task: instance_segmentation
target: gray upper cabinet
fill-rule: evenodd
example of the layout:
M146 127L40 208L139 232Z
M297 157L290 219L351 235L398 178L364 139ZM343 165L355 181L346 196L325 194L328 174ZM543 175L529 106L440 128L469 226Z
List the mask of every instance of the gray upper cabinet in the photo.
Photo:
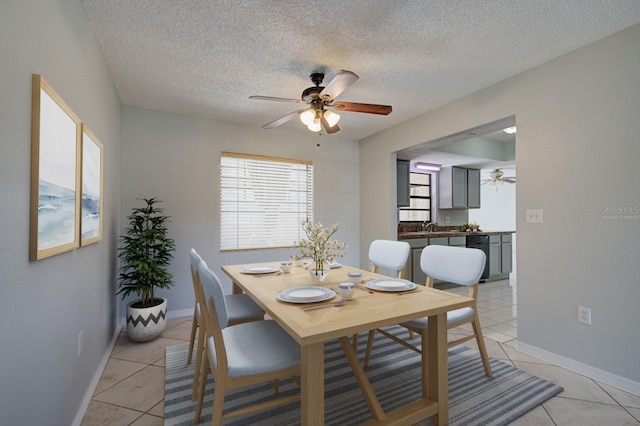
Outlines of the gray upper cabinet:
M475 169L468 169L455 166L450 167L443 167L440 172L440 199L439 208L444 209L453 209L476 208L480 208L480 171Z
M397 207L410 207L410 162L403 160L397 160Z
M467 169L467 208L480 208L480 170L474 169Z

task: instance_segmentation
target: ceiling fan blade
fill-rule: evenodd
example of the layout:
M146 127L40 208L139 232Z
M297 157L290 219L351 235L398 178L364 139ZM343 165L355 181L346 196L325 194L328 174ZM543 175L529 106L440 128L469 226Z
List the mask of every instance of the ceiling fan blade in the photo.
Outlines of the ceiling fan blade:
M503 177L502 180L509 183L516 183L516 182L515 178Z
M337 123L332 127L331 128L329 124L323 115L321 115L321 123L326 132L329 134L337 133L340 129Z
M272 101L288 102L306 104L307 102L303 100L297 99L283 98L277 97L261 96L255 95L253 96L249 96L249 99L265 100Z
M290 113L271 122L262 126L262 128L266 129L270 129L281 125L295 117L300 115L304 110L298 110Z
M359 79L359 76L352 72L351 71L341 70L334 77L320 93L319 96L323 101L331 101L337 97L352 84Z
M367 113L372 114L387 115L392 112L392 107L387 105L369 104L339 101L337 102L326 106L333 107L340 111L345 111Z

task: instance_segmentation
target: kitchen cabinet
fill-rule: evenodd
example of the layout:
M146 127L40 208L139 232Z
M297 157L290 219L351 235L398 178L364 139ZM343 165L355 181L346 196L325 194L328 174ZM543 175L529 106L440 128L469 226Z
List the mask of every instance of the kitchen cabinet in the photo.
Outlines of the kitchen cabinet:
M405 278L415 283L424 285L426 282L426 276L420 266L420 260L423 248L429 245L460 245L460 242L463 242L462 247L467 237L434 237L432 238L411 239L406 240L411 246L411 251L405 270Z
M422 271L420 264L420 260L423 248L429 245L444 245L462 247L466 247L466 241L467 235L454 235L450 236L446 236L400 239L409 243L411 248L410 254L404 270L404 278L409 280L415 283L424 285L426 281L426 276ZM513 267L512 258L512 233L496 233L489 236L489 252L488 256L489 268L489 277L481 280L481 282L486 282L504 279L508 279ZM436 285L441 281L435 281Z
M502 255L501 240L500 235L490 235L489 238L489 273L490 277L497 275L502 273Z
M480 208L480 170L474 169L467 169L467 208Z
M439 209L449 209L480 208L480 171L476 169L468 169L455 166L450 167L442 167L440 173L439 186L440 190Z
M405 160L397 160L397 207L410 207L410 162Z
M501 237L501 272L504 274L508 274L512 272L512 266L513 268L512 259L512 234L502 234Z

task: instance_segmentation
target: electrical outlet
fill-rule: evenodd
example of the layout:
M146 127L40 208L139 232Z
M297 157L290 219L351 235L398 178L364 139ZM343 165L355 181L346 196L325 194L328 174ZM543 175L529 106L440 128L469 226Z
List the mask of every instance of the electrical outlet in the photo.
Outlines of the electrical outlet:
M450 222L450 218L449 216L445 216L445 224L449 224Z
M83 331L82 331L78 334L77 339L77 356L80 357L82 353L83 349Z
M591 308L584 307L580 306L578 306L578 322L586 324L591 325Z
M526 223L543 223L543 210L541 209L526 209Z

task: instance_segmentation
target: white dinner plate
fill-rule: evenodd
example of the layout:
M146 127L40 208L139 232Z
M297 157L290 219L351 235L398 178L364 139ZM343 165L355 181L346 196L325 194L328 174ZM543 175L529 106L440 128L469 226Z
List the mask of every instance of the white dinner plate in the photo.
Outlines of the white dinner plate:
M286 289L277 294L277 299L282 301L294 303L310 303L324 301L332 298L337 294L333 290L317 286L306 286L302 287L297 287Z
M276 272L280 270L280 268L275 266L265 265L258 265L260 266L255 266L247 267L241 270L242 273L249 274L264 274Z
M416 288L416 284L404 279L385 278L383 279L378 279L370 281L366 283L366 287L374 290L383 291L387 291L391 292L412 290Z

